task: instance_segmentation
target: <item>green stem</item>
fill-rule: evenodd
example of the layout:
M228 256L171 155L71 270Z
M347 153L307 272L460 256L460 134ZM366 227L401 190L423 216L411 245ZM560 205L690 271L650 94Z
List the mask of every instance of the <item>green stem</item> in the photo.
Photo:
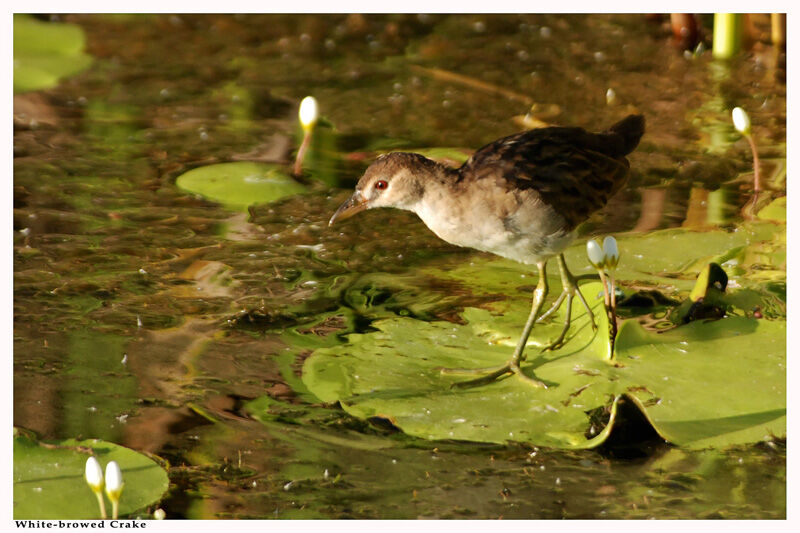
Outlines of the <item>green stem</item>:
M714 19L713 42L713 56L718 59L730 59L740 51L742 38L742 14L720 13L714 13Z
M598 269L598 271L603 288L604 296L604 304L607 310L610 305L610 298L606 281L606 277L604 272L602 269Z
M610 289L610 313L611 317L610 330L611 358L612 360L614 356L614 347L617 331L616 308L616 300L615 285L613 273L609 273Z
M598 269L602 285L603 285L604 301L604 307L609 323L609 328L606 333L609 335L610 343L610 352L609 359L613 360L614 354L614 344L616 333L616 317L615 310L616 300L613 287L613 276L609 274L611 285L611 291L610 293L604 270Z
M102 519L106 519L107 517L104 500L103 496L101 491L94 491L95 494L97 498L99 507L100 508L101 516Z

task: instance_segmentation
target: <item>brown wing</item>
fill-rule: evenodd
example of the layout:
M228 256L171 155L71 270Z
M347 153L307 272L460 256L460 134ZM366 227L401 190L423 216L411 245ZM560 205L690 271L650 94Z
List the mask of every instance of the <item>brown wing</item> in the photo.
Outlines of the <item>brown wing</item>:
M624 156L635 147L643 131L643 119L635 120L631 129L630 117L603 133L590 133L580 128L549 127L520 133L496 141L480 149L459 170L461 180L494 179L508 189L535 190L544 202L551 206L565 218L570 230L605 205L610 197L622 187L626 180L629 164Z

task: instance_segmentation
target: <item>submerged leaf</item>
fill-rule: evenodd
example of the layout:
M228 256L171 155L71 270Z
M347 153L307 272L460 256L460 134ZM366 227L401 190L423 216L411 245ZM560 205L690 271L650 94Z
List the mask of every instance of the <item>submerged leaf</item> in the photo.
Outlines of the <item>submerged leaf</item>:
M28 15L16 14L14 18L14 93L53 88L59 83L60 79L77 74L90 66L92 62L91 56L84 54L85 40L83 30L77 25L39 21Z

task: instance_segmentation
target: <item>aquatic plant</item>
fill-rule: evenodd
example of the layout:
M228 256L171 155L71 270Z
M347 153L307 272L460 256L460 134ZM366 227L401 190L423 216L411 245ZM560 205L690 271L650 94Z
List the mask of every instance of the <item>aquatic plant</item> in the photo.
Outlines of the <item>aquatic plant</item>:
M163 464L152 457L109 442L95 439L80 440L70 439L43 442L36 439L32 432L14 427L13 456L14 469L13 488L14 518L21 520L35 519L56 520L94 520L100 518L111 518L105 510L107 504L99 501L105 498L103 491L113 491L109 498L122 491L123 477L118 465L125 465L124 499L118 499L117 517L138 516L146 509L158 503L164 496L169 486L168 476ZM118 466L108 466L104 474L98 457ZM81 478L90 486L95 497L80 487ZM90 455L87 461L87 450Z
M110 461L106 466L106 494L112 503L112 518L117 519L119 515L119 503L124 484L122 480L122 475L120 467L116 461Z
M760 167L758 154L751 128L751 121L747 113L740 107L735 107L732 111L732 119L735 129L748 141L753 158L754 178L754 192L756 196L761 192Z
M616 316L616 294L613 273L619 262L620 257L616 240L613 236L608 236L604 239L602 247L593 239L587 240L587 253L590 263L597 271L602 282L604 298L604 307L609 315L609 336L611 344L611 348L610 352L613 357L613 346L617 331Z
M100 509L101 516L104 520L107 517L104 500L102 496L102 492L104 487L104 481L102 469L99 463L95 457L92 456L87 459L85 469L85 479L98 500L98 505Z
M713 42L713 56L718 59L729 59L736 55L741 49L742 36L743 34L742 14L722 13L714 13L714 19Z
M311 140L312 133L319 116L317 100L312 96L307 96L301 102L298 114L300 123L303 130L303 140L297 153L293 170L294 176L299 176L302 171L302 163Z

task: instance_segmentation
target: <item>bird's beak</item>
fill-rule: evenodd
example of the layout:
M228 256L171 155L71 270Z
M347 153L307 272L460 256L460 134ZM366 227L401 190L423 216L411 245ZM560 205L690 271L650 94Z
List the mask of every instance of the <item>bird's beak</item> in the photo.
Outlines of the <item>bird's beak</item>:
M329 222L329 227L337 221L346 219L366 209L367 209L367 200L363 196L360 191L356 190L351 197L342 204L332 216Z

